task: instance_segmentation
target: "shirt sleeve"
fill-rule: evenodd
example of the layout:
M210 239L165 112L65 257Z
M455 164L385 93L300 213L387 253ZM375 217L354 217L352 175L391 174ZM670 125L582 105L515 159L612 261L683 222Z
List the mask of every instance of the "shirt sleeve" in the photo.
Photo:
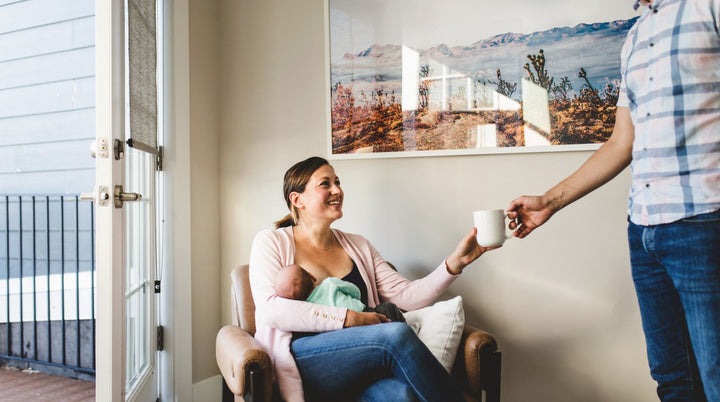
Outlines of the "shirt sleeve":
M435 301L454 281L459 276L450 274L447 270L444 261L434 270L424 277L411 281L406 278L396 271L385 261L377 250L368 242L368 246L371 252L374 266L377 289L381 301L388 301L407 311L414 310L424 307Z
M621 79L619 91L618 98L616 105L620 107L630 107L630 100L628 95L628 91L626 78L628 61L631 52L632 40L631 36L633 31L632 28L622 48L621 53Z

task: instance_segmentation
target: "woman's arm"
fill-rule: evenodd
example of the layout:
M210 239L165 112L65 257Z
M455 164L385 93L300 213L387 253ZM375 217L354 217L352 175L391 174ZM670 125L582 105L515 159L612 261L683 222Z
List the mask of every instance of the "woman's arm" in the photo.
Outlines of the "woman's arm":
M372 261L375 279L375 283L380 301L388 301L393 303L403 310L413 310L425 307L437 299L458 276L449 273L444 262L440 264L437 268L424 277L411 281L400 274L389 264L384 260L380 254L370 243L366 241L372 257Z
M473 229L463 238L450 256L434 270L424 277L411 281L404 277L385 261L380 254L369 241L361 237L354 240L358 243L362 242L361 249L366 249L370 256L366 261L371 261L371 268L374 272L375 283L380 301L388 301L394 303L403 310L413 310L424 307L435 301L450 285L464 268L487 251L498 247L485 248L478 245L475 239L475 230Z

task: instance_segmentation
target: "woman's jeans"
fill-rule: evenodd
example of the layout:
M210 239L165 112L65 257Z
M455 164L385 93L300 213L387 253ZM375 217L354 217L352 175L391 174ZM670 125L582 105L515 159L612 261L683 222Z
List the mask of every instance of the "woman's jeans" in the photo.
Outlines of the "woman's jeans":
M302 379L307 401L338 401L349 400L372 401L463 401L463 397L447 372L407 324L398 322L348 328L296 339L292 342L291 348Z
M628 235L633 277L639 303L646 340L648 358L652 376L658 383L657 392L662 401L720 401L720 210L672 223L652 226L640 226L629 222Z

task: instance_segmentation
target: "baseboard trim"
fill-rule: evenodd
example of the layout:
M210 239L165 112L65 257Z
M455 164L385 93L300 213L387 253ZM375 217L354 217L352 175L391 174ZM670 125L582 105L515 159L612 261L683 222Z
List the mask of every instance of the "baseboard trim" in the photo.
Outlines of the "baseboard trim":
M222 402L222 376L218 374L218 375L211 377L193 384L193 402Z

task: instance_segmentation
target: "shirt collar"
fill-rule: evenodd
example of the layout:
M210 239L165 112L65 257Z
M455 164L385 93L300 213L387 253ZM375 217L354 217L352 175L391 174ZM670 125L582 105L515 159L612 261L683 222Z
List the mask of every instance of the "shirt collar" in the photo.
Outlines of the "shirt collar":
M653 2L652 0L635 0L634 7L633 5L634 10L637 10L641 5L644 6L651 6Z

